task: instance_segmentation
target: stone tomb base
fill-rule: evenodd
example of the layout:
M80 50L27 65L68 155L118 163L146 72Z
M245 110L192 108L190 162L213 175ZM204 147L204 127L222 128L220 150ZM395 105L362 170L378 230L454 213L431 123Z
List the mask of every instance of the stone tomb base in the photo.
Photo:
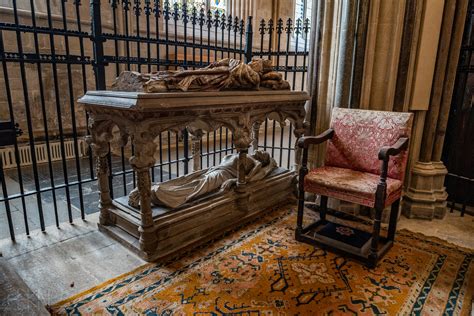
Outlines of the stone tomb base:
M113 205L109 210L109 218L107 226L99 224L99 229L108 234L136 253L146 261L155 261L165 259L217 237L221 234L234 228L256 217L266 210L288 202L295 197L296 189L296 173L279 167L273 171L267 178L256 182L247 184L245 188L247 193L238 195L235 191L223 192L217 192L176 209L170 209L163 207L153 206L152 210L156 236L158 240L156 250L152 253L146 253L139 248L139 233L140 217L139 210L128 205L128 197L122 197L114 200Z

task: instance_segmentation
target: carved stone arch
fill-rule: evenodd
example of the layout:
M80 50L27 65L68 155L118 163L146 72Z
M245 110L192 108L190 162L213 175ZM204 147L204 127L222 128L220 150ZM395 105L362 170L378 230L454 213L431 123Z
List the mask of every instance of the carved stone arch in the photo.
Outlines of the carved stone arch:
M113 138L110 143L111 143L112 148L114 146L121 148L119 147L124 147L128 144L130 136L130 132L127 126L124 122L119 122L113 121L112 132L112 136ZM117 133L114 130L116 127Z
M191 118L184 118L177 121L169 121L165 123L160 121L155 118L150 118L140 123L140 129L145 130L152 135L153 139L157 137L162 133L168 131L174 132L179 135L182 131L186 129L189 124L192 120Z
M160 133L167 131L169 131L177 135L178 135L178 137L181 141L183 138L183 132L186 128L187 130L187 125L184 121L184 123L172 124L170 124L163 129L162 129Z
M293 126L293 131L294 135L298 138L302 136L305 132L307 128L307 126L304 121L304 113L306 112L298 111L299 110L287 111L283 110L278 112L281 117L281 119L290 121Z
M196 119L194 119L191 124L190 122L188 125L191 129L196 130L201 130L209 133L210 132L214 131L222 127L226 127L230 129L234 128L233 127L225 122L211 117L200 117Z
M276 122L281 126L279 127L285 127L286 125L286 118L284 114L280 111L273 111L266 114L266 118L272 120Z
M288 111L280 110L277 112L273 112L269 113L269 117L273 117L276 115L278 116L278 120L286 123L286 120L290 120L292 123L294 119L294 115L293 111Z

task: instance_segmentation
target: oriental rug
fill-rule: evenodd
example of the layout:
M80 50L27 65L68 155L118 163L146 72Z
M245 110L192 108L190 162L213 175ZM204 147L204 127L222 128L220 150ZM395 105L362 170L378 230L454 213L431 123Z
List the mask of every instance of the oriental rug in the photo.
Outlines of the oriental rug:
M135 270L54 305L50 309L53 314L88 315L92 314L135 315L355 315L465 315L470 310L472 290L472 279L474 272L473 251L457 247L437 239L406 231L398 232L395 245L373 271L357 262L294 240L296 212L286 207L267 214L251 224L230 233L221 239L167 263L147 264Z

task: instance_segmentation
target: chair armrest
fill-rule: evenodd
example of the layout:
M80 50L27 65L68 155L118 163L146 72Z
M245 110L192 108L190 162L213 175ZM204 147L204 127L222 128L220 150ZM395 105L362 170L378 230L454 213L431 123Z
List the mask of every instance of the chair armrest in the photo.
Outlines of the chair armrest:
M398 139L398 141L392 146L385 146L380 149L378 156L379 160L384 160L384 161L388 160L390 156L398 155L401 151L406 150L408 146L408 138L406 137L402 137Z
M407 149L408 145L408 138L406 137L402 137L398 139L398 141L392 146L385 146L380 149L378 156L379 160L381 160L382 161L381 166L381 175L380 180L381 183L385 183L387 177L389 160L390 156L393 156L398 154L402 151Z
M334 134L334 130L331 128L316 136L309 136L301 137L298 141L298 147L303 148L307 148L312 144L319 144L324 142L332 138Z
M402 137L392 146L385 146L380 149L378 156L379 160L381 160L381 169L380 180L377 186L375 200L375 207L380 210L385 206L386 192L387 185L386 182L388 171L389 158L400 153L402 151L407 149L408 145L408 137Z

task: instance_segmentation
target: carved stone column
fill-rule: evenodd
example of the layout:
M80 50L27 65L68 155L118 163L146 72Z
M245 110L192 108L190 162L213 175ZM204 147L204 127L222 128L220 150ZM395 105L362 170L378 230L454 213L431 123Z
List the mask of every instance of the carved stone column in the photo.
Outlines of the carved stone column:
M248 209L249 198L249 194L246 187L247 185L245 177L246 177L245 162L248 153L248 149L251 143L252 139L250 136L250 129L248 126L244 126L238 128L233 131L234 143L236 149L239 154L239 162L237 179L237 183L235 191L238 196L237 201L237 206L240 210L244 211Z
M200 144L202 137L204 133L201 129L196 129L188 128L188 131L191 136L191 140L193 165L193 171L197 171L202 169L201 162L201 149Z
M339 107L345 107L350 103L352 74L354 63L354 58L353 53L355 45L356 24L357 14L357 1L343 1L341 4L341 10L339 44L337 59L337 71L335 87L335 91L334 106Z
M132 167L137 173L137 186L140 196L140 210L141 222L138 230L140 234L139 243L140 249L147 254L152 254L157 246L157 241L151 206L151 186L150 169L155 163L154 153L156 149L156 145L153 141L153 136L147 132L139 131L134 135L132 140L135 147L135 155L130 158L130 163Z
M257 149L258 151L259 137L259 131L261 124L261 122L254 122L252 126L252 149L254 153Z
M96 173L98 182L99 196L99 211L100 209L99 222L102 225L106 225L110 224L108 209L112 202L110 194L109 182L110 168L109 170L108 155L110 150L109 145L109 141L113 138L109 128L105 122L95 122L91 117L89 120L89 128L93 131L91 135L86 138L87 143L90 145L96 162Z
M110 171L108 161L107 153L104 155L96 155L96 173L98 181L99 195L99 210L100 208L99 223L102 225L108 225L109 221L108 207L112 204L112 200L110 195L109 180Z
M404 215L410 218L421 218L426 219L439 218L443 218L445 214L447 193L442 189L436 189L437 187L444 188L444 174L440 182L440 170L438 170L433 162L416 162L413 167L409 184L404 197L404 201L402 209ZM444 167L441 162L441 167L444 168Z
M444 185L445 177L448 171L441 161L441 153L444 142L444 136L448 119L454 85L466 14L468 9L468 0L445 0L439 41L436 57L436 66L431 87L431 94L422 133L422 139L419 145L420 151L419 160L414 163L410 175L410 179L402 205L403 214L410 218L423 218L428 219L444 217L446 213L447 195ZM429 35L429 41L432 41L432 31Z

